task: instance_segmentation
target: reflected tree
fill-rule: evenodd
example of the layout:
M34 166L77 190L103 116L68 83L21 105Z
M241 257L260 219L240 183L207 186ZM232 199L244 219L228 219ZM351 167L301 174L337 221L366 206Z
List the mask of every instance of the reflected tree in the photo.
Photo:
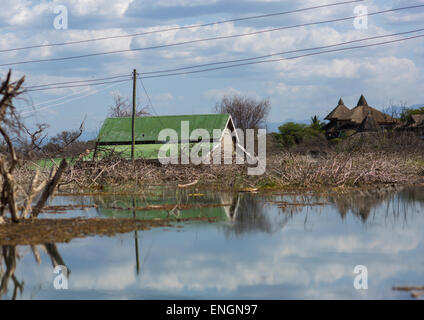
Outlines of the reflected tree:
M19 282L15 276L16 266L16 260L18 257L17 253L16 246L2 246L1 255L2 253L2 260L4 261L5 269L0 276L1 276L0 293L0 297L7 293L9 281L12 280L14 287L12 296L12 300L16 299L18 291L19 289L21 296L23 291L24 282Z
M237 236L247 233L261 232L268 233L274 233L284 227L290 219L290 217L286 215L274 217L266 211L267 202L253 194L242 194L236 194L233 200L231 207L234 212L229 212L232 217L230 225L224 229L226 236L233 234Z
M401 190L394 188L380 188L371 190L364 190L347 194L340 196L332 196L328 197L328 201L334 204L343 219L350 211L354 215L360 218L363 223L368 223L373 221L376 216L377 209L384 212L384 218L386 222L398 223L401 218L405 225L408 221L408 215L412 214L420 201L420 197L424 200L424 188L405 188Z
M13 289L11 297L12 301L16 299L19 292L22 297L24 286L24 281L19 281L15 275L17 265L17 261L20 257L16 245L5 245L1 246L0 255L0 298L7 294L9 290L9 284L11 280L13 284ZM37 264L41 264L41 257L38 251L38 247L45 251L50 258L53 266L54 267L61 265L65 266L68 270L67 274L69 277L70 272L60 254L55 243L46 243L38 246L32 245L30 247Z

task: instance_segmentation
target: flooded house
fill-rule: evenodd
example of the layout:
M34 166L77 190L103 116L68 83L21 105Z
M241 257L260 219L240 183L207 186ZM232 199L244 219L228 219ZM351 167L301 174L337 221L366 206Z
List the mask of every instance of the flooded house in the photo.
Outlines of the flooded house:
M330 122L323 127L326 132L328 138L335 138L341 137L358 132L377 132L393 128L397 124L397 120L386 114L368 105L367 101L363 95L361 95L356 107L350 110L344 103L342 99L339 100L338 105L324 118Z
M216 150L230 150L230 157L238 142L238 138L232 118L229 114L198 114L196 115L144 116L135 118L135 139L134 158L138 159L153 160L153 161L160 160L161 155L160 151L162 147L166 147L170 146L175 147L176 154L179 158L190 153L193 147L197 144L203 150L208 150L204 157L212 154ZM123 117L121 118L107 118L104 122L99 133L93 158L114 155L125 158L129 158L131 154L132 140L132 117Z

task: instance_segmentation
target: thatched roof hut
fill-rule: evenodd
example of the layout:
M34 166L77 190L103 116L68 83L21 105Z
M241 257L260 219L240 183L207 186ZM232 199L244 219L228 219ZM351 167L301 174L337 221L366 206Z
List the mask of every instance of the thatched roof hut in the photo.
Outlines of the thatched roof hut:
M358 101L357 106L368 106L368 104L363 94L361 94L361 96L359 100Z
M365 118L360 125L358 129L358 132L377 132L381 131L381 128L377 122L373 117L371 113L369 113Z
M328 134L333 134L337 132L338 131L338 127L336 122L334 121L332 121L322 127L323 130Z
M417 133L424 138L424 114L413 114L409 120L398 125L396 128L398 130L412 131Z
M343 117L342 116L342 120L349 120L353 123L359 125L360 125L370 113L372 117L379 125L391 125L396 123L396 120L390 116L384 113L369 106L364 96L362 94L356 107L349 112L351 113L347 115Z
M414 114L412 115L411 116L411 120L409 126L413 128L424 128L424 114Z
M386 114L369 106L363 94L361 96L356 107L350 110L350 109L346 107L342 99L340 99L338 104L325 119L330 121L322 128L326 131L327 137L334 138L344 136L350 131L365 132L377 132L384 129L393 128L398 122L397 120Z
M348 117L351 111L346 107L341 97L340 99L337 106L329 113L325 119L326 120L331 120L329 121L336 120L340 120L341 118Z

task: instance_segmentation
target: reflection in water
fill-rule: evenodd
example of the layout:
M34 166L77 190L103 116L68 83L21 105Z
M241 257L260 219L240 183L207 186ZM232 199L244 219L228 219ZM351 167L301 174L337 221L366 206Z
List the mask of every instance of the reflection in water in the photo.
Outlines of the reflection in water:
M424 204L424 186L420 187L414 187L406 188L400 191L398 194L401 199L406 202L417 203Z
M135 250L136 264L136 272L138 276L140 274L140 270L139 251L139 245L138 234L138 230L134 231ZM135 211L136 206L136 202L134 196L133 199L133 208L132 210L133 214L133 218L136 219L136 209Z
M232 196L232 205L226 208L229 218L229 224L225 226L224 231L226 236L233 234L237 236L248 233L260 232L271 233L278 231L286 224L290 217L285 215L277 217L273 217L268 214L266 209L267 203L254 194L246 193L239 193Z
M178 205L174 213L184 217L205 215L219 217L216 223L186 223L183 228L172 228L137 231L113 237L94 237L74 240L66 244L48 244L33 246L0 246L0 299L32 298L31 289L41 287L41 283L47 283L46 287L39 290L35 298L77 298L204 298L263 298L267 299L302 298L408 298L408 295L390 290L395 285L421 285L424 277L424 231L424 188L412 188L399 191L375 190L340 196L282 195L274 196L246 193L209 193L196 190L157 190L141 196L74 197L70 203L96 204L100 207L80 214L105 216L145 219L157 215L170 219L169 210L139 210L143 206ZM52 289L52 268L42 263L40 252L45 252L50 259L52 266L65 265L59 250L73 271L66 294ZM352 288L353 267L359 264L365 264L369 270L370 289L362 295ZM190 207L190 205L220 205L216 207ZM141 251L141 245L149 249Z
M401 218L406 224L408 212L409 213L413 212L416 207L420 206L419 201L423 202L424 196L424 188L406 188L399 192L395 192L389 189L383 189L364 191L354 193L341 197L330 197L329 201L335 205L343 219L349 211L360 218L365 223L370 217L372 212L375 212L377 208L384 204L385 209L384 212L386 219L392 219L395 224Z
M386 219L392 219L394 223L398 222L401 217L403 222L407 222L408 215L416 211L415 209L424 207L424 187L415 187L413 188L405 188L400 191L393 189L386 188L371 190L364 190L350 193L343 195L335 195L319 197L315 196L301 196L293 195L280 198L280 202L284 202L285 206L278 206L284 214L291 215L303 212L305 207L311 209L321 206L326 203L333 204L336 208L341 218L344 219L350 213L360 218L363 223L369 221L377 209L384 212Z
M18 289L21 295L23 294L24 284L23 279L21 282L16 278L15 273L17 265L17 262L21 257L16 246L7 245L1 246L0 265L0 276L1 280L0 291L0 298L1 298L8 293L8 286L11 279L14 286L11 298L14 301L17 297ZM47 243L39 246L31 245L30 248L38 265L41 263L41 258L38 249L39 248L48 254L49 257L54 268L59 265L67 267L67 275L69 278L70 271L64 262L55 244L53 243Z
M226 220L229 213L225 208L232 205L231 199L225 203L227 198L220 193L210 192L201 193L195 190L179 189L176 190L164 188L165 189L150 190L142 194L134 195L113 195L92 197L93 201L98 207L98 212L100 216L107 217L126 218L149 219L160 219L193 218L206 217L220 220L224 219Z
M370 215L371 211L377 207L382 203L385 202L388 204L394 200L394 195L393 191L386 189L380 189L382 190L361 191L353 193L340 197L330 197L329 200L330 202L335 204L342 218L344 218L349 211L355 215L361 218L363 222L366 222Z
M2 246L2 260L4 260L5 270L3 270L3 262L1 265L0 274L1 278L0 293L0 297L7 293L8 289L8 284L11 278L12 279L14 287L12 296L12 300L15 300L17 295L18 289L22 295L23 287L23 282L19 282L15 276L16 264L16 259L18 258L15 246Z
M296 215L306 211L304 223L304 230L308 231L308 212L313 212L322 211L325 204L331 204L335 206L342 220L350 213L360 218L363 223L370 221L370 217L373 217L372 213L378 208L384 207L383 211L387 222L391 219L394 224L398 222L400 217L405 224L407 222L408 214L412 214L420 201L424 204L424 188L410 188L398 192L388 189L361 191L340 196L332 196L322 197L302 195L277 196L278 202L269 197L263 197L253 194L240 193L232 195L225 194L220 197L227 200L222 202L229 203L231 198L232 205L226 208L228 219L230 224L223 229L227 236L232 234L239 235L246 233L257 232L273 233L280 230ZM270 203L283 204L278 206L282 214L277 216L272 216L268 214L267 207Z

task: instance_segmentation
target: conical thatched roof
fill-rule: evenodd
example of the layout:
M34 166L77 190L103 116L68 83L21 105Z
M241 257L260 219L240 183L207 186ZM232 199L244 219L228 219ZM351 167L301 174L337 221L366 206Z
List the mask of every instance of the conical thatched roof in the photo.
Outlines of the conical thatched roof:
M362 94L359 100L358 105L354 108L353 108L347 116L343 116L340 120L348 120L359 125L364 121L368 114L371 114L374 119L379 125L383 125L392 124L396 123L396 120L390 116L369 106L364 96Z
M381 130L381 128L377 122L373 117L371 113L369 113L365 118L360 125L358 129L358 132L377 132Z
M337 106L326 116L325 120L339 120L342 118L348 117L350 113L350 110L345 106L343 101L341 97L340 99Z
M368 104L363 94L362 94L357 104L357 106L368 106Z
M360 105L351 110L351 115L350 120L355 123L359 124L362 123L369 113L370 114L371 114L374 119L377 123L381 125L384 124L392 124L396 123L396 120L390 116L367 105Z
M343 100L340 98L339 102L336 108L330 112L325 119L331 121L338 120L349 121L356 125L360 125L364 121L369 113L378 125L387 125L396 124L397 120L388 115L369 106L363 94L361 96L356 107L351 110L345 106Z

